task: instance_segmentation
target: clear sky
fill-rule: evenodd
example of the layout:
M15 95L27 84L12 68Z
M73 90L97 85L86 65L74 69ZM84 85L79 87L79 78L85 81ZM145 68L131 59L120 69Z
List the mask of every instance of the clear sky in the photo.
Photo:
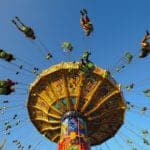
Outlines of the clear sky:
M150 146L143 143L141 130L147 129L150 133L150 111L147 111L144 115L141 115L140 111L143 106L147 106L150 110L150 97L145 97L142 92L145 88L150 88L150 55L143 59L138 58L138 54L140 51L140 42L144 35L146 29L150 30L150 13L149 9L150 5L150 0L85 0L0 0L0 48L12 53L18 58L15 64L19 65L23 64L26 69L21 71L19 75L14 74L20 69L13 64L7 63L1 60L0 63L0 79L5 79L9 78L23 84L16 85L16 93L9 96L0 96L0 107L5 106L11 107L3 114L0 114L0 143L3 139L7 139L7 140L4 150L17 150L16 146L11 141L15 139L19 139L26 149L29 144L32 144L32 149L39 150L56 150L56 144L50 142L36 131L32 124L28 120L28 116L25 105L28 94L28 86L36 77L30 72L32 67L31 64L40 68L40 70L45 69L52 65L68 59L68 57L62 52L61 45L62 40L71 42L74 47L74 49L70 57L71 60L79 60L84 50L88 49L92 52L91 59L95 64L105 69L110 68L114 68L113 64L115 64L124 55L125 51L131 52L134 56L132 63L126 66L121 72L112 74L115 79L124 87L126 84L135 83L135 87L132 92L127 92L123 87L123 93L126 100L134 103L134 109L126 113L125 121L124 124L115 137L100 146L92 148L92 150L131 150L134 146L139 150L146 150L150 149ZM43 51L39 50L34 43L24 37L24 35L15 28L11 21L15 16L19 16L22 21L33 28L38 38L37 44L39 44L39 40L43 42L53 55L53 60L48 61L44 59ZM94 31L89 38L85 36L80 26L80 10L85 7L94 26ZM4 127L4 124L7 120L11 122L12 126L11 133L10 135L5 136L3 131ZM15 126L12 118L14 114L17 114L21 121L20 126ZM126 139L132 139L133 143L131 144L127 144ZM3 104L3 100L9 100L9 104ZM146 138L150 141L150 135Z

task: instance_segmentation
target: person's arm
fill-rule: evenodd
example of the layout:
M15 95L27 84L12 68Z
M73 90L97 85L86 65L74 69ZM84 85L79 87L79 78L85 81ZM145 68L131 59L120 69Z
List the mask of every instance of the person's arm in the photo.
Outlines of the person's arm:
M145 35L141 42L142 43L148 42L147 41L147 36Z

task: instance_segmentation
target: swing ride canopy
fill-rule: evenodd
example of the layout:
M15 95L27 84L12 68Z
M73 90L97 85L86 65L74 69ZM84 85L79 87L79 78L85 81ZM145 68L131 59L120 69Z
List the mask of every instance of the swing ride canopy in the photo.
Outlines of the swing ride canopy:
M109 72L98 67L95 67L95 70L87 75L81 72L79 68L80 64L79 62L63 62L53 66L43 71L37 78L30 86L30 90L27 105L29 115L32 122L39 132L45 136L52 141L57 143L60 139L61 129L61 123L63 115L67 112L75 110L81 113L86 120L88 133L87 139L91 145L95 145L103 143L106 140L114 136L123 123L126 106L122 94L120 85L116 83L114 79L111 76Z

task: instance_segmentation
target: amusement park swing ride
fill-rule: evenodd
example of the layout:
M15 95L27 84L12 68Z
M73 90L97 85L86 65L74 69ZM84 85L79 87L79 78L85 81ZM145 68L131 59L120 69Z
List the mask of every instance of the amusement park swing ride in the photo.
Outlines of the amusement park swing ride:
M38 131L52 142L58 143L58 150L90 150L92 146L100 145L115 135L123 124L124 122L125 112L130 103L125 102L122 92L120 83L119 85L112 76L110 71L101 68L97 66L88 59L90 53L86 51L83 55L81 61L63 62L56 64L44 70L38 74L38 68L34 68L34 72L37 77L30 85L27 103L27 109L30 120ZM27 38L34 40L36 39L34 32L31 28L23 24L19 18L20 17L16 17L12 21L15 26L22 32L24 33ZM81 16L80 22L86 36L89 36L93 30L93 26L87 15L87 11L84 9L80 11L82 18ZM10 87L19 83L9 80L4 80L1 85L0 90L1 94L7 95L15 91ZM4 59L9 62L10 62L16 59L13 55L2 50L0 52L0 58ZM70 42L65 41L61 44L65 52L70 52L74 49ZM126 52L123 60L125 64L129 64L133 57L129 52ZM117 73L126 66L121 64L116 70ZM46 56L48 60L53 57L49 51ZM134 87L134 83L126 87L129 90ZM23 65L19 67L22 69ZM144 110L147 110L146 106Z

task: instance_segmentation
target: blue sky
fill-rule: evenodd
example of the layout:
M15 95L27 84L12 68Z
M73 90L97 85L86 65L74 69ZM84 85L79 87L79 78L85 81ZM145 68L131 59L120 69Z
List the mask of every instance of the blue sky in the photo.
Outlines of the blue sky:
M18 58L15 64L19 65L23 64L25 68L31 71L31 64L38 67L42 70L47 68L52 65L68 59L68 57L62 52L61 45L61 41L69 41L74 45L74 50L71 55L71 60L79 60L84 50L88 49L92 52L91 59L95 64L103 68L111 68L124 54L128 50L134 55L133 62L119 73L114 73L113 76L123 86L132 82L135 82L135 87L132 92L127 92L123 89L125 99L134 103L137 107L132 111L126 113L125 123L116 136L102 145L92 148L92 150L109 150L132 149L132 147L136 147L139 149L146 150L150 149L150 147L143 144L140 130L145 129L150 130L149 123L150 125L150 111L143 115L140 114L140 109L142 106L146 106L150 108L150 98L143 96L142 90L150 87L150 56L143 59L138 59L138 54L140 51L140 42L144 35L146 29L150 29L150 17L149 12L150 0L144 0L140 1L134 0L115 0L111 1L105 0L53 0L1 0L0 3L0 48L12 53ZM4 136L3 132L0 132L0 141L6 138L8 140L4 150L17 150L16 146L12 142L13 139L19 139L25 146L32 142L33 148L39 150L56 149L56 144L51 143L45 138L40 135L29 121L25 105L26 100L28 95L27 90L28 86L36 77L28 71L23 71L18 75L15 74L18 68L12 64L7 63L1 60L0 63L0 79L9 78L25 84L18 85L16 88L16 93L9 96L0 96L0 106L3 106L2 99L8 99L10 103L7 104L10 108L4 115L0 115L0 130L2 130L4 126L4 122L8 120L13 123L12 117L16 112L23 122L19 126L13 128L10 136ZM11 21L15 16L19 16L22 21L33 28L39 40L41 40L51 52L54 56L53 60L47 61L44 58L43 52L37 49L37 47L21 33L14 26ZM79 12L83 8L87 8L89 16L94 26L94 31L89 38L85 36L79 24L80 14ZM129 145L124 141L129 138L134 140L133 145ZM132 132L128 129L131 128ZM24 63L24 61L30 64Z

